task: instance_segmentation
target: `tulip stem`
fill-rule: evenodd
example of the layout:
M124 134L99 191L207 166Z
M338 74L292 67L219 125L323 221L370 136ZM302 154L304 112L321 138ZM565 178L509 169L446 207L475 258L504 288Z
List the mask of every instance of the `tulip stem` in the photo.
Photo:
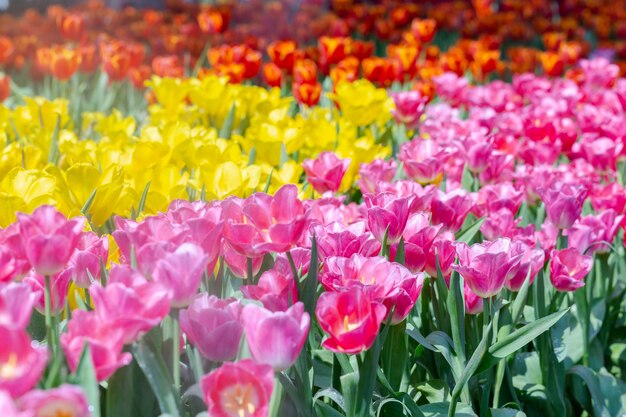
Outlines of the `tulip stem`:
M180 346L179 323L178 309L173 309L171 313L172 320L172 324L171 328L172 336L173 347L172 354L172 367L173 381L175 392L179 394L181 385L180 380Z
M45 322L47 335L47 339L48 345L52 351L53 355L56 354L56 345L54 335L54 331L52 323L52 317L51 294L51 279L49 275L44 276L45 287L44 290L45 314Z

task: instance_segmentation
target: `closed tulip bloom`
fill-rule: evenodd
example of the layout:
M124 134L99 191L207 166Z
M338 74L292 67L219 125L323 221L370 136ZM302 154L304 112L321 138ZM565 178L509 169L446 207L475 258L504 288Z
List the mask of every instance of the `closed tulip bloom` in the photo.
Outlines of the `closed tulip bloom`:
M307 180L316 191L322 194L329 191L334 192L338 191L341 185L342 180L350 165L350 159L339 159L334 152L323 152L314 160L308 159L304 161L303 166Z
M388 245L396 243L400 240L405 229L412 206L413 199L410 197L397 197L391 193L381 193L376 195L365 195L364 198L367 209L367 221L370 231L378 241L382 242L386 233Z
M197 292L208 262L208 257L200 247L194 244L189 243L185 243L173 252L168 254L162 259L156 262L155 268L153 274L154 281L160 283L170 291L171 301L172 307L179 308L186 307L191 301Z
M19 397L34 387L40 379L46 366L48 357L47 348L43 346L35 345L25 330L15 330L4 326L0 326L0 359L0 391L6 391L15 398Z
M433 277L437 277L437 268L439 267L443 276L447 281L450 277L452 272L452 266L456 257L456 251L453 240L441 237L437 237L431 246L426 256L426 262L425 269L429 276Z
M585 285L583 280L590 271L593 265L593 257L581 254L576 248L569 248L560 250L552 250L550 257L550 279L555 288L559 291L574 291Z
M108 257L108 247L109 243L106 236L98 237L94 232L85 232L80 237L76 248L69 260L67 267L63 272L69 275L76 286L80 288L87 288L92 284L92 279L96 280L100 280L101 265L106 265Z
M470 246L463 242L458 242L456 248L459 261L459 265L453 265L453 267L465 280L472 291L482 298L487 298L496 295L502 289L511 270L518 267L521 258L521 254L517 255L511 253L511 242L509 238L505 238L490 242L488 241Z
M468 314L472 314L472 315L480 313L484 310L484 300L473 292L465 282L464 286L464 290L465 312Z
M435 141L417 138L402 145L399 152L398 157L403 164L403 168L407 176L423 185L431 183L439 183L443 177L443 172L445 159L448 157L448 153L439 146Z
M51 416L58 417L90 417L91 413L87 399L83 391L80 387L73 385L65 384L56 388L48 390L34 390L28 393L19 399L19 406L21 410L33 412L35 417L47 417Z
M338 292L325 292L319 298L316 308L316 316L321 327L330 336L322 343L323 347L334 352L353 354L359 353L370 348L376 339L381 324L387 313L386 307L380 303L372 301L360 288L357 287Z
M27 284L19 283L11 283L7 284L0 284L0 326L4 326L15 331L20 330L25 330L29 323L33 308L38 298L38 294L31 289Z
M235 363L226 363L202 378L200 382L200 386L211 417L267 417L269 412L269 404L274 387L274 372L271 366L264 364L259 364L250 359L245 359Z
M380 253L381 245L379 241L375 239L373 235L367 232L367 226L365 222L359 221L346 226L341 222L334 222L326 226L318 225L313 228L317 243L318 250L322 259L335 256L348 258L357 253L367 257L378 255Z
M240 321L241 305L234 299L223 300L205 293L197 296L192 302L187 309L180 311L180 325L182 330L187 336L191 344L197 348L204 357L214 362L220 362L233 359L237 354L243 332L243 326Z
M19 212L17 216L24 249L31 265L39 275L50 276L59 272L64 268L78 244L85 222L85 218L76 218L69 220L52 206L40 206L30 216Z
M545 204L547 217L550 222L556 227L560 229L569 229L580 216L582 211L582 207L588 192L587 187L581 184L575 184L557 181L547 188L539 190L542 199Z
M61 273L53 276L52 275L50 293L50 307L53 315L58 315L64 310L70 282L70 277L66 274ZM37 295L36 302L34 307L40 314L45 314L45 278L32 271L22 281L30 287L32 292Z
M266 363L273 367L274 371L279 372L286 370L294 364L302 349L307 338L310 322L309 314L304 311L304 306L303 302L298 302L284 312L272 312L264 308L252 304L245 306L242 312L242 320L249 348L255 360L259 363Z
M290 305L297 301L297 291L294 278L289 274L284 274L275 269L264 272L261 276L257 285L248 285L240 287L243 295L247 298L260 301L267 310L271 311L284 311L288 309Z
M394 99L395 108L392 112L396 122L400 124L404 124L408 129L414 129L418 124L423 113L428 100L418 91L404 91L402 92L391 93L391 97Z

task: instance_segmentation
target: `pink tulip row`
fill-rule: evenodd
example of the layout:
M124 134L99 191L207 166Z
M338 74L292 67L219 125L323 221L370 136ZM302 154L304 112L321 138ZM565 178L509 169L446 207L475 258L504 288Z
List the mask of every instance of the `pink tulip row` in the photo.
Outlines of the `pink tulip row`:
M550 80L532 75L517 76L510 85L499 82L470 88L464 80L448 74L437 79L437 92L445 102L426 105L412 92L395 93L396 119L421 132L415 139L399 144L400 170L395 160L379 160L360 166L358 186L364 201L346 203L346 196L336 194L350 162L328 152L304 164L307 181L323 197L301 201L296 185L285 185L272 196L258 192L244 199L231 197L221 201L174 201L167 212L138 221L116 218L113 236L119 249L119 264L108 266L109 240L84 230L85 218L67 219L52 207L43 206L0 232L0 408L2 416L40 416L44 407L57 407L57 415L84 416L91 414L82 390L68 384L44 391L36 389L50 358L63 354L71 373L78 369L84 349L88 345L97 380L104 381L133 360L128 348L170 316L180 324L183 347L196 349L204 359L216 365L198 381L211 416L267 416L274 387L274 374L294 366L314 326L323 330L322 347L338 354L358 354L372 347L382 327L403 323L414 309L427 276L448 283L456 271L462 278L466 314L482 313L485 299L520 290L527 280L531 283L544 267L556 292L573 292L584 285L595 255L607 253L625 225L626 193L619 180L626 138L626 80L616 78L612 65L600 60L581 63L584 81ZM34 308L51 319L69 317L56 347L48 334L47 345L32 341L27 329ZM68 311L70 281L85 295L85 307ZM463 230L481 218L480 235L467 237ZM226 289L229 280L237 283L229 295Z

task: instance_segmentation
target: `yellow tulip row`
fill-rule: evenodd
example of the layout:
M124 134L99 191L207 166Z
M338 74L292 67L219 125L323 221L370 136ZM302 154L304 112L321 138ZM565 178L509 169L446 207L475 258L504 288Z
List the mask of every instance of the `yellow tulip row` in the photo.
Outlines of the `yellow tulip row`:
M341 158L351 158L351 165L342 185L342 191L347 191L354 183L361 163L388 156L392 152L387 144L378 143L376 133L389 124L392 101L385 91L364 80L338 85L335 92L327 94L326 106L299 109L291 97L282 97L279 89L268 90L260 87L228 84L225 79L211 76L203 79L182 79L155 78L150 81L152 104L146 106L146 116L139 121L115 111L108 115L100 113L84 113L79 127L69 116L67 100L48 101L41 98L24 98L24 104L11 109L0 106L0 228L14 222L16 212L31 212L41 204L52 204L70 217L85 211L93 227L105 229L112 215L130 216L151 214L165 210L172 199L222 199L231 195L244 197L256 191L266 190L271 193L286 183L299 184L304 198L312 196L312 188L303 189L302 161L325 151L335 151Z

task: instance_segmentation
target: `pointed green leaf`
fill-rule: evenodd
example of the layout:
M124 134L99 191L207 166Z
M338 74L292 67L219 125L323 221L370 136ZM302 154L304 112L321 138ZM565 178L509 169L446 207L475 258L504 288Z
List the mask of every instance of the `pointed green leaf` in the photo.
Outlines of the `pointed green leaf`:
M100 394L99 387L91 355L90 347L87 343L84 348L76 371L72 379L78 385L80 385L83 390L91 408L93 417L100 417Z

